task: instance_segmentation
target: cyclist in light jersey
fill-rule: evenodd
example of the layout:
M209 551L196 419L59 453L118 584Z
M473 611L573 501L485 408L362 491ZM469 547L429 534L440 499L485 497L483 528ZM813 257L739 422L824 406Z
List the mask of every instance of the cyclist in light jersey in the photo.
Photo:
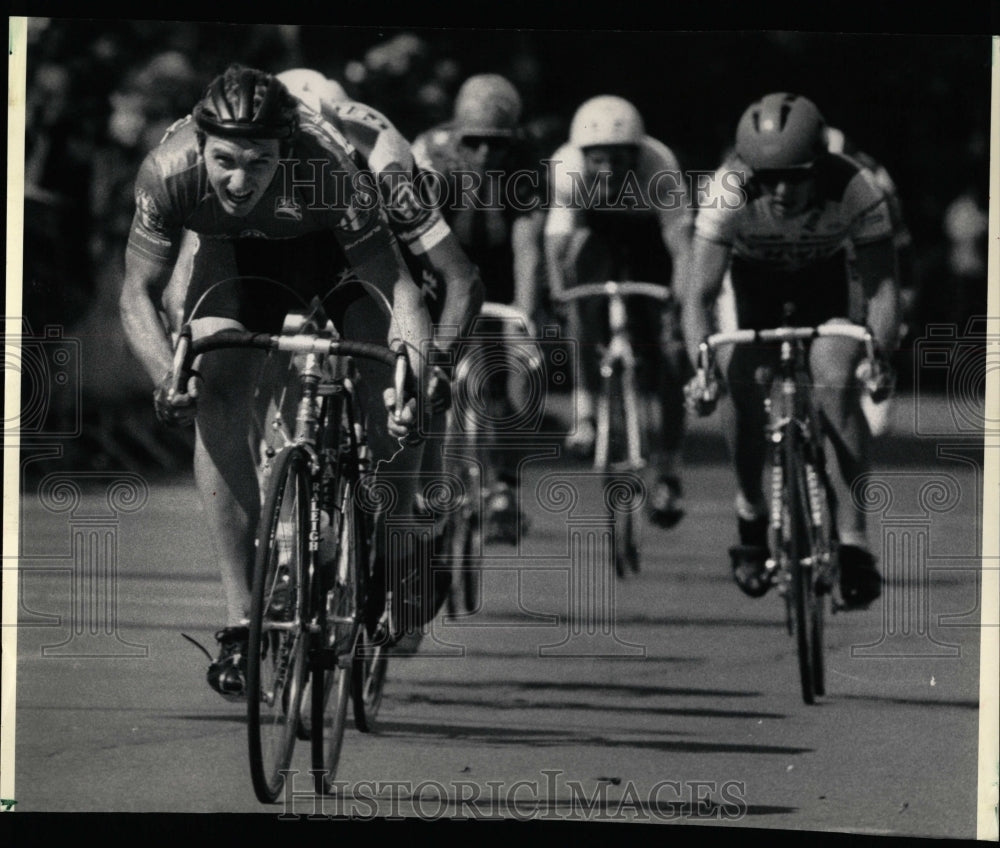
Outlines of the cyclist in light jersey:
M292 94L319 113L351 143L374 176L386 210L390 228L401 244L403 256L415 280L422 282L422 293L433 323L438 327L457 328L457 332L435 333L433 351L429 351L433 375L443 374L443 380L432 376L428 390L436 411L441 413L450 401L450 383L454 370L454 347L465 337L483 302L483 286L477 266L473 264L436 206L425 201L415 184L420 175L411 146L385 115L366 104L351 100L341 85L313 70L298 68L277 74ZM425 480L443 469L444 419L436 419L424 449L421 473ZM452 569L435 569L433 592L439 606L446 596ZM410 574L408 592L417 604L430 575ZM444 512L438 514L435 535L444 530ZM427 506L418 492L417 509L425 512Z
M727 269L731 275L736 323L740 328L764 329L784 324L817 325L829 321L868 323L883 357L894 351L898 340L898 289L892 223L885 195L856 161L827 151L824 119L811 101L795 94L777 93L766 96L746 109L737 129L735 156L717 170L705 196L700 199L695 225L690 292L684 309L685 335L692 361L696 363L698 344L715 326L715 306ZM870 434L860 407L856 375L862 349L854 342L830 338L813 340L808 352L816 399L838 461L845 491L840 493L841 591L846 603L864 607L879 596L882 582L867 544L865 514L847 493L854 481L868 470ZM730 550L735 580L746 593L757 597L767 585L760 578L767 556L766 509L761 481L765 458L763 400L755 376L757 366L774 364L774 350L742 346L719 357L733 403L734 418L729 433L738 484L736 503L741 544ZM863 295L860 303L850 299L849 248ZM891 381L891 369L883 362L877 377L887 386Z
M431 334L431 320L376 199L364 190L356 151L336 129L290 95L280 80L260 71L235 65L212 81L191 115L175 123L158 147L148 154L135 181L136 208L127 249L121 309L127 339L156 385L154 399L158 416L167 423L195 423L194 477L206 513L226 595L228 625L216 634L221 653L208 669L208 684L226 697L240 697L244 691L249 585L260 496L253 453L247 438L251 428L254 384L263 356L243 350L221 351L206 357L196 377L178 394L171 387L172 348L169 333L159 318L163 293L174 271L188 276L187 298L196 298L217 280L252 274L279 279L307 301L315 294L325 294L340 273L350 272L377 289L380 303L358 290L334 318L345 337L387 343L399 338L407 345L419 393L426 385L422 347ZM252 291L218 287L203 302L192 330L198 336L232 326L279 332L284 314L301 300L284 290L265 286ZM368 417L373 458L388 461L400 472L400 504L412 503L411 479L421 460L420 447L400 451L398 440L412 437L418 422L416 399L411 399L399 421L384 411L395 402L390 388L380 400L369 391L362 399ZM196 234L196 246L183 269L178 261L184 231ZM387 376L376 369L367 384L373 388Z
M419 175L412 147L386 116L368 105L350 99L340 84L310 69L293 69L277 75L290 91L335 126L358 151L377 181L389 218L389 224L402 246L414 279L421 283L425 300L435 325L460 328L458 334L438 336L437 345L445 352L462 337L479 310L483 297L483 287L478 268L473 264L436 206L423 200L413 182ZM446 361L448 356L436 356L435 361Z
M620 97L601 95L583 103L572 118L569 140L551 156L552 196L544 231L549 284L554 295L576 284L626 279L670 286L679 302L689 254L690 212L684 178L674 153L665 145L646 134L642 117L633 105ZM683 384L688 368L675 321L662 321L659 310L637 298L626 304L635 349L641 358L639 376L644 390L658 393L661 407L660 449L656 458L658 479L651 498L651 519L662 526L674 526L683 515L679 462L684 428ZM575 389L577 432L566 441L569 448L589 455L594 443L593 398L600 385L597 345L607 343L608 327L605 303L596 300L572 304L565 310L570 335L579 342L583 380Z

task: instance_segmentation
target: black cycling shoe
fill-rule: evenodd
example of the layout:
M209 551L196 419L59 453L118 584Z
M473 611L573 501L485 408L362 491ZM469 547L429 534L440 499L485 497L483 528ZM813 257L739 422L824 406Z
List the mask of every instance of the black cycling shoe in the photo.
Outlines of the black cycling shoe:
M738 586L746 595L756 598L763 596L770 589L771 583L766 568L766 564L769 554L767 547L752 545L738 545L730 548L729 552L734 579Z
M852 545L840 545L839 550L840 578L841 597L845 608L854 609L864 609L881 596L882 578L876 567L874 555L863 548Z
M215 637L220 646L219 657L209 665L206 676L207 681L212 688L228 700L240 700L246 696L246 671L249 631L247 626L230 626L216 632Z
M760 517L752 520L748 520L738 517L740 544L729 549L734 579L740 589L747 595L755 598L763 596L770 589L771 583L766 568L766 562L769 556L767 541L767 517Z
M675 527L686 514L682 504L682 491L679 479L673 476L664 476L659 479L653 490L649 515L650 521L657 526L667 529Z

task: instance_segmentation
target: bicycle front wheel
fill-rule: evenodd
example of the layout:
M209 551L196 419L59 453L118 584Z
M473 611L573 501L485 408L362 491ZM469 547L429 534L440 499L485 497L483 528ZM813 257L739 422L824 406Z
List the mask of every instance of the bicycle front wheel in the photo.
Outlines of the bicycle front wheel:
M355 500L355 484L346 473L346 467L356 466L351 452L342 458L333 487L333 495L330 531L336 546L327 548L336 558L320 565L321 584L317 599L324 612L313 669L311 714L312 732L312 766L318 793L329 793L338 767L346 724L347 706L351 696L351 679L362 623L363 600L367 562L365 541L362 535L363 517Z
M813 705L817 694L823 694L822 598L816 591L816 571L818 565L811 530L811 514L801 435L796 426L788 426L784 436L784 466L786 521L785 535L786 553L791 576L791 588L801 693L805 703Z
M268 479L257 539L251 605L247 667L248 741L251 777L256 795L261 802L273 804L281 793L294 748L300 708L307 670L306 592L310 500L311 490L307 458L300 449L291 446L279 454Z

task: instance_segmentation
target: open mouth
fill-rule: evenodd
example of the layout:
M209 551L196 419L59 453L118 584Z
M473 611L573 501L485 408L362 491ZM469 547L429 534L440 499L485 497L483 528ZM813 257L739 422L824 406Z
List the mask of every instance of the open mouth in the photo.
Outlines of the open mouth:
M229 189L224 189L224 195L228 201L235 206L239 206L245 203L251 199L254 193L252 189L242 192L235 192Z

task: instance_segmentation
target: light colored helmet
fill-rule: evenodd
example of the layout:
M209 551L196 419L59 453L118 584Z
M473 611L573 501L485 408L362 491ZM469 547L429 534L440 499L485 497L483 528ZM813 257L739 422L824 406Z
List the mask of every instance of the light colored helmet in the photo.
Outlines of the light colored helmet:
M496 74L480 74L467 78L456 95L453 118L455 126L464 134L472 136L509 136L518 128L522 107L521 98L515 86L503 76Z
M350 99L342 86L335 81L327 78L320 72L304 68L288 69L277 75L278 79L288 88L289 92L318 113L324 103L329 104Z
M755 170L782 169L809 166L826 148L827 142L825 120L814 103L805 97L789 93L780 92L766 95L745 111L738 125L736 137L736 150L741 159Z
M577 109L570 126L569 142L573 145L579 147L602 145L638 145L645 136L645 129L643 120L637 109L628 100L612 95L601 95L586 101Z

